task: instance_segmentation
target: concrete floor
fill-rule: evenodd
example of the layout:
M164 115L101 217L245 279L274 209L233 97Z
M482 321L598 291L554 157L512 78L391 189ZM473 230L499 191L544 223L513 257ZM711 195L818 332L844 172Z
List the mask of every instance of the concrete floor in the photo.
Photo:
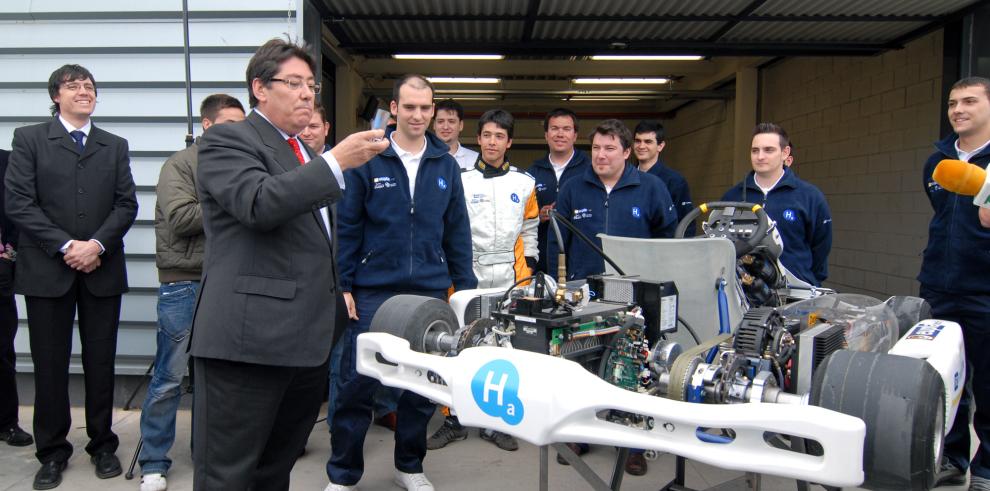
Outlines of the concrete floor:
M539 448L522 441L518 452L505 452L472 434L469 439L429 453L425 462L426 473L439 490L470 490L475 491L538 490ZM139 486L140 470L136 468L134 480L128 481L122 476L106 480L96 478L84 449L86 438L82 408L74 407L71 415L76 423L68 438L76 448L59 489L86 491L136 490ZM373 425L366 441L365 456L368 467L359 487L364 491L399 490L392 482L392 433L384 428ZM325 423L319 422L314 428L305 454L297 463L292 473L291 490L321 491L328 482L324 466L329 450L329 437ZM0 491L30 490L33 477L39 466L34 457L34 447L15 448L0 444ZM168 477L171 490L192 490L192 469L189 445L190 410L180 409L178 419L177 441L171 453L174 463ZM139 437L140 409L125 411L117 409L114 414L114 428L122 443L117 453L126 471ZM674 459L672 455L664 455L651 462L648 474L641 477L625 476L622 489L630 491L657 490L673 477ZM705 489L740 476L739 472L723 470L695 462L687 462L687 485L697 489ZM591 489L573 469L556 464L551 450L549 470L550 489L573 491ZM614 448L597 446L584 458L607 482L615 454ZM794 481L764 475L761 488L768 491L796 490ZM33 407L21 406L20 417L24 428L29 431ZM430 431L441 423L441 418L435 416ZM941 488L946 491L963 491L965 487Z

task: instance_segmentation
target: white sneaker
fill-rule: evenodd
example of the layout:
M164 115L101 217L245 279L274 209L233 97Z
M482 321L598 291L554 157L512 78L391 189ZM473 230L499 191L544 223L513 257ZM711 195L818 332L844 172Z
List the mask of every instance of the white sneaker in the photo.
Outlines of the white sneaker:
M140 491L167 491L167 481L164 475L159 473L152 473L141 476Z
M324 491L357 491L357 486L352 486L337 484L331 482L327 486Z
M394 480L395 484L409 491L434 491L434 487L430 481L427 478L424 473L406 473L396 470Z

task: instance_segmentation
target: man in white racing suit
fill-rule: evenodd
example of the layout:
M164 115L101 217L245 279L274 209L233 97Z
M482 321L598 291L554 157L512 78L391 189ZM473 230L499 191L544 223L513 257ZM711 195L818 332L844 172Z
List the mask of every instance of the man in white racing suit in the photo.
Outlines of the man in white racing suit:
M514 123L512 115L500 108L483 113L478 124L478 139L481 155L475 165L461 173L472 236L473 271L478 280L478 288L507 288L530 277L536 269L538 255L537 236L539 213L535 190L535 178L514 168L505 160L505 153L511 145ZM446 416L444 424L427 442L427 449L434 450L443 447L452 442L465 439L468 432L446 408L441 408ZM480 436L505 450L513 451L519 447L516 439L509 434L482 429Z

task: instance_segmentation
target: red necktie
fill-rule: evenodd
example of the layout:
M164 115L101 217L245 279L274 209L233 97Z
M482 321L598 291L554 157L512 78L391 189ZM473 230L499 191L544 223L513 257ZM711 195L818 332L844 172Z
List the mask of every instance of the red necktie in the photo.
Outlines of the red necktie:
M288 138L287 141L289 145L292 149L295 154L301 165L304 165L306 162L305 158L301 152L298 142L295 138Z

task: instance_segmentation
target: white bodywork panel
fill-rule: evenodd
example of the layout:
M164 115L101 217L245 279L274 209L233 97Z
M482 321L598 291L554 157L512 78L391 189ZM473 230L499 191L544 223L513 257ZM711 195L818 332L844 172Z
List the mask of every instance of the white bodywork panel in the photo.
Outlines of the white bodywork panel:
M386 333L362 333L357 340L357 371L389 385L409 390L453 408L463 425L488 428L508 433L536 445L574 441L648 449L672 453L723 468L783 476L837 486L855 486L863 482L863 447L866 427L861 419L813 406L769 404L708 405L680 402L629 391L608 384L572 361L524 351L490 347L468 348L455 357L443 357L411 351L408 342ZM773 447L764 441L764 432L794 435L818 441L824 450L823 456L813 456ZM635 428L602 420L597 414L610 408L652 417L655 423L652 429ZM695 433L699 427L732 429L736 437L729 443L702 442Z
M917 323L902 337L888 353L926 360L940 375L944 384L946 409L945 414L945 433L949 432L955 418L965 382L966 366L965 353L961 329L958 323L940 320L929 319Z

